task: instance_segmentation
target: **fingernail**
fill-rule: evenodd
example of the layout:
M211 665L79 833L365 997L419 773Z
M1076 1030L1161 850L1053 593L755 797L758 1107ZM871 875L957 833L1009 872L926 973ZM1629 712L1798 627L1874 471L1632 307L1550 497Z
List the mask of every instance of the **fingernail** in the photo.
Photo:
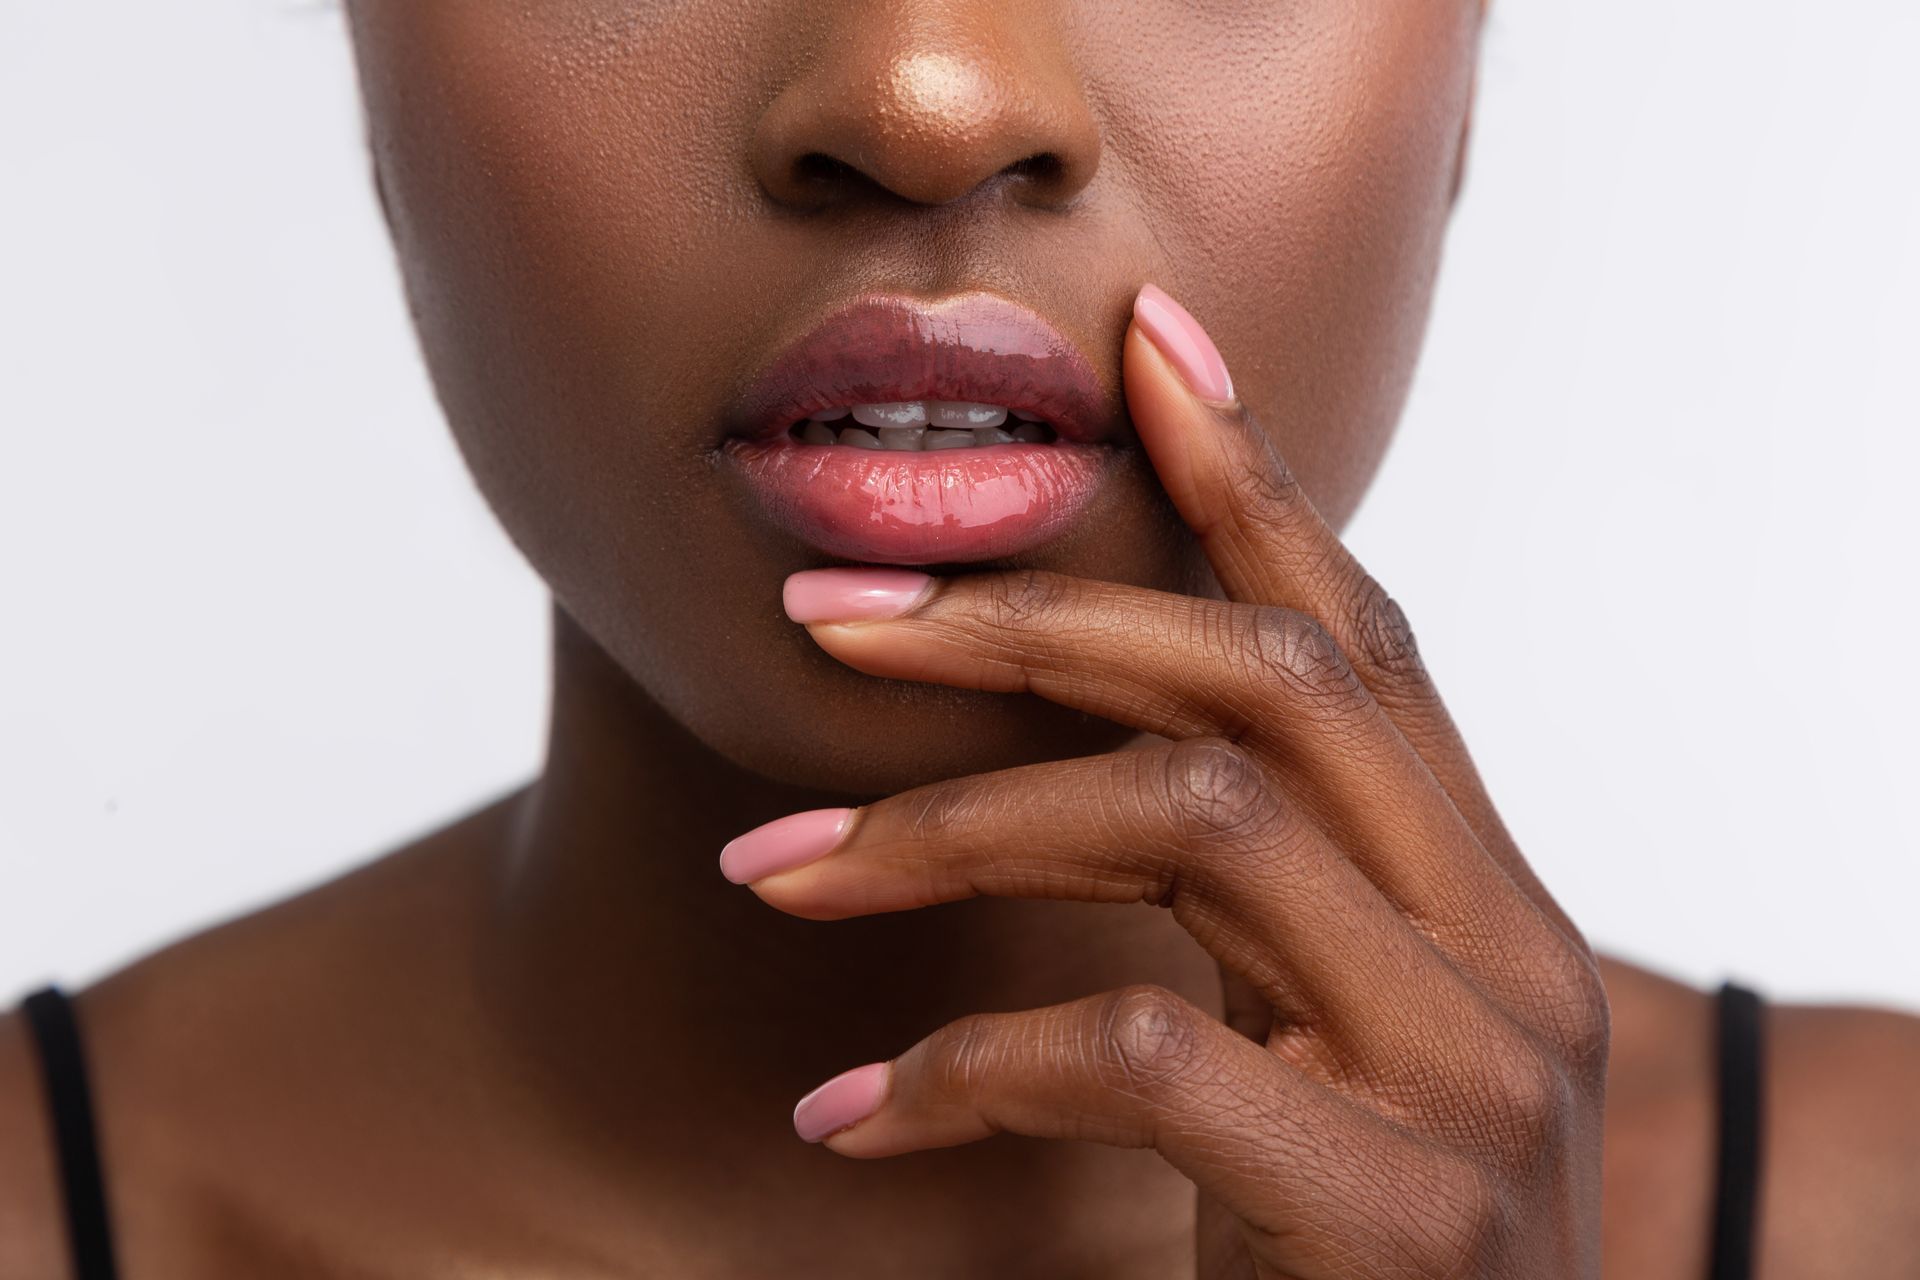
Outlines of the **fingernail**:
M725 844L718 859L723 876L740 885L811 861L829 852L844 835L854 811L849 808L833 808L800 812L782 817L749 831Z
M1217 348L1196 319L1161 289L1149 282L1139 290L1134 303L1134 316L1148 336L1179 373L1192 391L1203 400L1230 401L1234 398L1232 382L1225 363Z
M872 1114L878 1107L884 1095L890 1066L889 1062L878 1062L855 1068L834 1077L810 1092L795 1105L793 1121L796 1132L804 1141L815 1142Z
M933 579L928 575L906 570L857 568L802 571L788 576L783 589L783 607L791 620L798 623L833 622L891 618L906 613L918 602Z

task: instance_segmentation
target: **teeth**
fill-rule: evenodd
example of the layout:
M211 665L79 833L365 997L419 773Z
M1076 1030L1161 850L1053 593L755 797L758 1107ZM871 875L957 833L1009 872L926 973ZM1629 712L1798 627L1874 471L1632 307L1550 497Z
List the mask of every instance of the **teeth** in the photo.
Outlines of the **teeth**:
M871 427L901 427L923 425L928 421L926 405L918 401L898 402L854 405L851 410L853 421Z
M1007 418L1008 410L999 406L966 402L931 401L926 404L926 417L930 425L936 427L964 429L994 428L1000 426Z
M970 402L931 400L858 404L818 410L793 425L792 434L803 443L901 451L981 447L1010 443L1049 443L1055 439L1054 430L1035 414L989 404Z

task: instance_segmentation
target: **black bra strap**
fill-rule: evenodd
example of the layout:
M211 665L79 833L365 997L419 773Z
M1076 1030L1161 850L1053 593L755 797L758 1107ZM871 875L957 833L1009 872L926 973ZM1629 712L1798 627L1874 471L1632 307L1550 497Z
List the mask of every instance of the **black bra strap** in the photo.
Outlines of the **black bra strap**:
M1718 1149L1709 1280L1748 1280L1752 1278L1762 1149L1762 1003L1756 992L1729 982L1720 987L1717 998L1718 1090Z
M40 1065L53 1123L75 1280L115 1280L117 1275L85 1060L71 1001L59 987L50 985L26 997L21 1006L38 1048Z

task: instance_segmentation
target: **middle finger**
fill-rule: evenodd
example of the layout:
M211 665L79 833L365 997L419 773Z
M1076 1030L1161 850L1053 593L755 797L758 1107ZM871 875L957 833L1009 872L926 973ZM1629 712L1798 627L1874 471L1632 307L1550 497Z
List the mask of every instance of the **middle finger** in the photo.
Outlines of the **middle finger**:
M1390 1079L1416 1063L1421 1081L1430 1081L1437 1062L1458 1060L1450 1034L1487 1023L1489 1011L1458 973L1313 826L1296 813L1243 751L1219 739L1196 739L1139 750L1026 766L923 786L832 819L829 810L782 819L735 840L721 855L722 872L790 915L826 920L915 908L981 896L1162 905L1225 968L1244 977L1279 1014L1284 1030L1310 1061L1321 1041L1344 1052L1342 1075L1358 1067L1375 1079Z
M1486 853L1447 793L1374 699L1335 643L1314 619L1290 610L1194 597L1035 571L977 574L938 579L897 570L835 569L797 573L787 581L786 608L834 658L868 674L1004 692L1026 692L1167 738L1224 737L1285 778L1287 794L1392 901L1443 946L1479 949L1538 915Z

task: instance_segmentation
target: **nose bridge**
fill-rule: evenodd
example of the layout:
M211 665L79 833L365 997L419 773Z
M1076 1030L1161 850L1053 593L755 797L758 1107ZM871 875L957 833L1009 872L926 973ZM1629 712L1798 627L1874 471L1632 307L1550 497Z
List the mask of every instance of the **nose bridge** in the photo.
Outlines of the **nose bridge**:
M1056 20L1043 0L935 4L879 0L841 6L834 20L816 31L819 43L801 62L803 72L784 87L756 122L752 161L762 187L780 203L808 208L846 197L848 186L869 184L915 204L936 205L957 200L1006 172L1024 203L1061 204L1088 185L1099 162L1101 137Z

